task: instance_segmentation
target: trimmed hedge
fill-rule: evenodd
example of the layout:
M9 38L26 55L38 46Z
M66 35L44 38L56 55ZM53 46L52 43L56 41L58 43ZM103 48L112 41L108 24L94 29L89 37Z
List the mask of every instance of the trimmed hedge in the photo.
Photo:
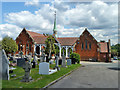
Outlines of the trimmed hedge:
M75 64L76 61L79 65L80 61L80 55L77 53L73 53L71 54L70 55L70 59L72 60L72 64Z

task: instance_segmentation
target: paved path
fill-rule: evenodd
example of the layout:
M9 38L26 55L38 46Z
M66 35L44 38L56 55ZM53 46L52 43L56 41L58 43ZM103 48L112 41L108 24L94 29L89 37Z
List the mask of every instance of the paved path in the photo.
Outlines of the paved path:
M66 77L49 87L50 88L118 88L118 63L119 62L115 61L112 63L103 63L99 62L101 63L95 62L81 62L82 65L84 65L84 67L81 67L77 70L73 72L73 73Z

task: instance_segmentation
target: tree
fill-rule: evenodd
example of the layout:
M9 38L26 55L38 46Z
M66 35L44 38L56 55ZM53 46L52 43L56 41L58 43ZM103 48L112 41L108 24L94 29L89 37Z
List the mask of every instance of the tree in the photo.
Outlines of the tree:
M120 56L120 44L116 44L116 45L111 46L111 52L112 56Z
M2 43L2 48L5 50L6 54L11 53L13 53L17 51L18 47L15 41L10 37L7 36L3 38Z
M49 60L51 58L51 54L56 54L55 45L54 46L55 40L52 35L49 35L46 41L45 42L46 45L45 52L48 56Z

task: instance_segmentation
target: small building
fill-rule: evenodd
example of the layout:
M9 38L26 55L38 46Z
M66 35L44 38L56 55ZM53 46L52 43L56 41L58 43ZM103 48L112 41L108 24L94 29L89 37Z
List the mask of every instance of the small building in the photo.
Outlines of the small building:
M65 54L67 59L70 55L70 50L71 48L72 52L76 52L76 53L80 54L81 61L82 60L94 60L108 62L106 61L111 61L111 49L110 40L107 42L103 41L99 42L93 37L87 29L86 27L84 31L80 36L81 37L57 37L56 19L56 12L55 15L54 25L53 32L53 38L55 38L56 42L55 44L58 46L59 46L59 57L62 57L61 52L62 49L66 51L67 52ZM18 51L15 53L17 54L22 50L24 55L30 54L30 52L33 56L35 52L36 54L37 52L37 55L41 56L42 51L41 53L42 48L43 48L47 47L45 45L45 40L49 37L44 34L40 34L35 32L29 31L24 28L17 38L16 37L16 42L18 46Z

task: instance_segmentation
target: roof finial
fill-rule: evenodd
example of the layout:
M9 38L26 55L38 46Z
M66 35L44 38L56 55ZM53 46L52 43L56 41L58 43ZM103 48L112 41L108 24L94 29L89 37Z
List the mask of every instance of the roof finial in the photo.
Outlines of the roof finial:
M85 30L87 30L87 27L85 27Z

